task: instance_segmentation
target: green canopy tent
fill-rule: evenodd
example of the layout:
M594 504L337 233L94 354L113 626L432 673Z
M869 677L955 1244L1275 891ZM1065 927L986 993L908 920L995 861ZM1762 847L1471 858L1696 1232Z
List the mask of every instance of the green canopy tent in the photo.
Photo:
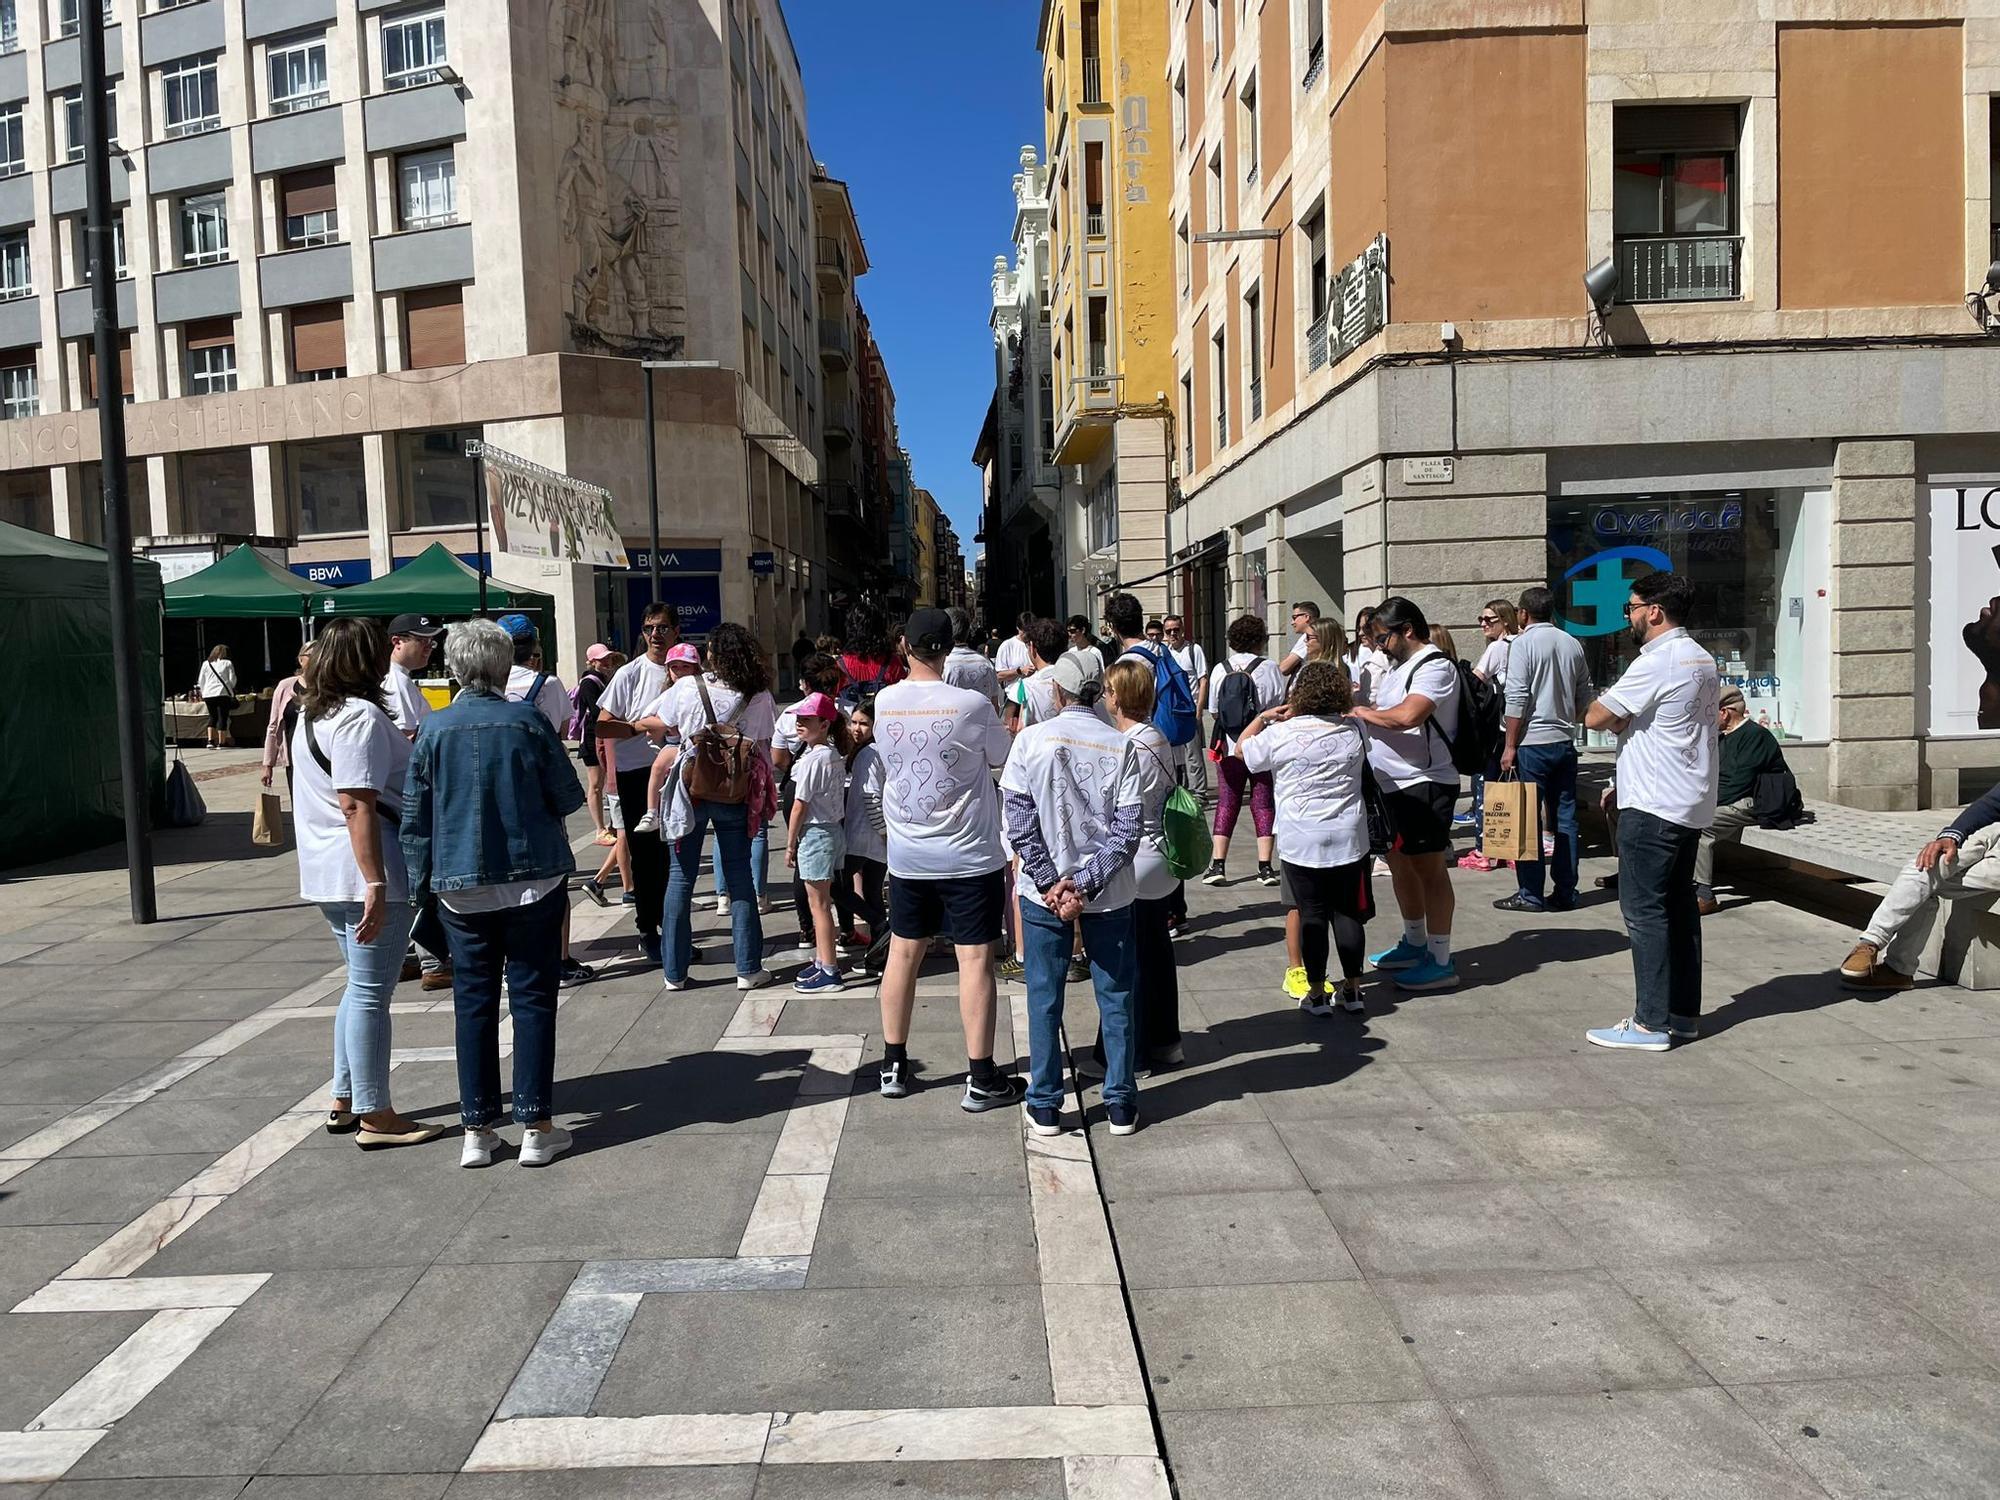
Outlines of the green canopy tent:
M319 619L363 615L387 619L403 613L426 613L446 619L477 617L481 612L479 575L437 542L416 557L381 578L333 591L312 605L312 616ZM502 583L489 575L486 582L486 615L519 612L532 616L541 632L545 668L555 669L554 602L551 596Z
M11 674L0 698L0 868L35 862L118 841L124 825L106 554L101 550L0 522L0 669ZM161 577L158 563L136 556L133 566L140 648L141 716L146 741L147 778L156 805L164 784L164 755L160 697Z
M305 580L246 543L199 572L165 585L166 617L173 619L299 619L305 616L314 600L333 591Z

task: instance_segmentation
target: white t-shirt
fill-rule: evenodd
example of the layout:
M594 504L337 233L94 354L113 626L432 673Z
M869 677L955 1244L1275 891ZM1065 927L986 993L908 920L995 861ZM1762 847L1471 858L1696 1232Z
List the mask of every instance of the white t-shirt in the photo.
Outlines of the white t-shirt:
M806 804L806 826L843 827L846 812L844 787L845 771L839 756L831 744L823 743L805 750L793 764L792 773L795 802Z
M1457 670L1454 664L1434 647L1424 646L1409 661L1384 673L1376 685L1374 707L1385 712L1393 710L1409 696L1418 695L1431 699L1433 710L1427 721L1403 731L1371 726L1368 740L1370 760L1378 777L1397 788L1409 788L1426 781L1455 786L1460 778L1452 760L1449 738L1457 729L1459 711Z
M884 808L887 824L887 859L890 875L906 879L952 879L983 876L1003 867L999 806L991 771L1007 762L1012 739L990 702L980 694L938 681L903 681L882 690L875 699L875 743L885 766Z
M511 668L504 696L507 701L525 702L538 677L544 679L534 701L559 738L562 734L571 712L567 690L556 676L525 665L517 664Z
M1488 643L1475 666L1475 671L1484 681L1504 686L1513 637L1503 636Z
M1202 691L1202 679L1208 674L1208 665L1203 649L1197 644L1191 642L1179 648L1168 647L1170 654L1189 679L1190 690L1199 697Z
M1699 829L1711 826L1717 804L1719 680L1713 657L1679 627L1647 643L1616 684L1598 698L1608 710L1631 720L1619 740L1616 775L1619 809L1638 809L1683 827Z
M1271 770L1276 808L1276 845L1280 859L1303 867L1328 869L1358 862L1368 854L1369 842L1361 776L1370 736L1358 720L1345 717L1301 716L1268 725L1241 747L1245 766L1253 772Z
M848 855L886 863L887 851L885 837L876 828L868 810L868 799L872 797L880 805L885 785L884 764L876 746L871 743L858 750L849 768L844 807L844 818Z
M803 742L798 732L796 708L792 706L781 711L775 721L771 742L773 752L781 750L795 758L799 755Z
M218 661L203 661L198 674L198 693L204 699L234 697L236 692L236 677L234 664L226 659Z
M1309 658L1309 654L1314 642L1314 637L1308 632L1303 632L1297 635L1289 651L1286 653L1287 657L1296 658L1301 667Z
M1074 704L1052 719L1023 730L1016 738L1000 783L1003 791L1028 795L1034 802L1043 838L1059 877L1073 874L1108 841L1114 807L1143 805L1136 759L1123 734L1086 708ZM1137 887L1131 863L1121 866L1088 905L1091 912L1114 911L1131 905ZM1023 900L1047 906L1033 880L1023 878L1018 887Z
M1284 700L1286 689L1285 680L1275 660L1245 652L1230 652L1211 672L1207 703L1209 712L1216 712L1223 682L1234 671L1249 671L1257 690L1257 706L1259 711L1276 706ZM1225 754L1236 754L1236 742L1230 740L1225 746Z
M655 663L642 654L619 668L600 697L598 707L603 716L632 723L645 716L643 711L660 696L667 682L668 669L665 663ZM657 752L655 746L639 733L612 741L615 770L620 773L649 769Z
M1058 710L1055 705L1052 666L1041 669L1022 681L1023 727L1052 718Z
M658 717L666 726L669 733L685 744L711 723L699 686L705 681L717 724L734 720L742 737L761 746L767 758L776 731L778 714L774 700L768 690L757 693L745 706L743 696L711 674L682 678L641 709L637 717Z
M1357 705L1374 706L1374 694L1377 684L1391 667L1385 653L1372 648L1356 648L1345 658L1353 690L1353 700Z
M382 684L388 711L396 727L412 736L432 711L430 705L408 670L393 660Z
M339 806L338 791L375 790L383 804L400 812L412 744L384 711L361 699L349 698L330 715L312 724L313 738L331 763L330 777L310 750L303 712L295 729L291 751L301 899L317 903L366 901L366 882L354 857L347 825ZM397 830L378 814L387 902L408 902L407 874Z
M1167 865L1161 843L1161 821L1163 805L1176 783L1171 770L1178 756L1157 727L1142 722L1124 733L1133 746L1132 769L1139 781L1142 801L1142 834L1134 862L1135 895L1142 900L1157 900L1171 895L1180 882Z
M995 663L974 649L956 645L948 655L941 673L947 683L981 693L999 710L1002 702Z
M996 673L1009 672L1025 673L1032 670L1032 653L1028 644L1018 634L1003 641L999 647L993 662Z

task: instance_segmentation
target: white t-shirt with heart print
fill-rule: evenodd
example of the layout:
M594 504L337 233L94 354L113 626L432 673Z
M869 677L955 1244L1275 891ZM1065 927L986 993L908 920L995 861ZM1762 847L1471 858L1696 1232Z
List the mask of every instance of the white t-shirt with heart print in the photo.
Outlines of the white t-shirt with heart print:
M885 778L884 800L889 874L903 879L955 879L985 875L1004 866L998 797L991 771L1005 764L1013 740L989 700L980 693L940 682L902 681L878 692L875 702L875 745L882 758Z

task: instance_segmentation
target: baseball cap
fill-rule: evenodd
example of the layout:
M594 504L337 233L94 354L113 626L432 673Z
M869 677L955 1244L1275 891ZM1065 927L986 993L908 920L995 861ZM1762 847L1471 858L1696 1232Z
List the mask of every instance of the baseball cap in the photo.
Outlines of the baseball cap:
M444 624L435 617L424 614L406 613L394 617L389 623L389 634L394 635L434 638L444 632Z
M526 614L516 613L509 613L498 618L497 623L509 636L518 641L527 639L535 635L536 627Z
M834 699L823 692L816 692L805 696L793 709L796 718L811 718L830 721L838 717L838 710Z
M930 655L950 649L955 638L951 621L945 611L932 607L915 609L909 616L904 628L905 637L910 649L924 655Z
M1101 658L1095 650L1075 650L1063 654L1051 669L1051 680L1071 698L1083 698L1088 689L1100 687L1102 675Z
M583 657L587 663L594 663L613 654L612 648L603 643L595 643L587 647Z
M666 654L665 661L669 664L684 664L697 666L701 663L699 649L690 643L681 643L670 648Z

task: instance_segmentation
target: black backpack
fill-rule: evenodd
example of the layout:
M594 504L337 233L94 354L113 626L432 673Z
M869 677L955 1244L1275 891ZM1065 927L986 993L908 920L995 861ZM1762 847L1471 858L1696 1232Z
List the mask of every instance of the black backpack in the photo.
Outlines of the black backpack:
M1505 695L1501 685L1481 680L1464 660L1450 661L1458 680L1458 720L1455 734L1446 737L1433 716L1426 719L1426 728L1437 733L1446 742L1455 769L1463 776L1483 775L1501 747L1505 731Z
M1260 711L1258 689L1253 673L1264 659L1260 656L1246 668L1232 668L1224 677L1218 689L1213 710L1216 738L1215 743L1238 740Z

